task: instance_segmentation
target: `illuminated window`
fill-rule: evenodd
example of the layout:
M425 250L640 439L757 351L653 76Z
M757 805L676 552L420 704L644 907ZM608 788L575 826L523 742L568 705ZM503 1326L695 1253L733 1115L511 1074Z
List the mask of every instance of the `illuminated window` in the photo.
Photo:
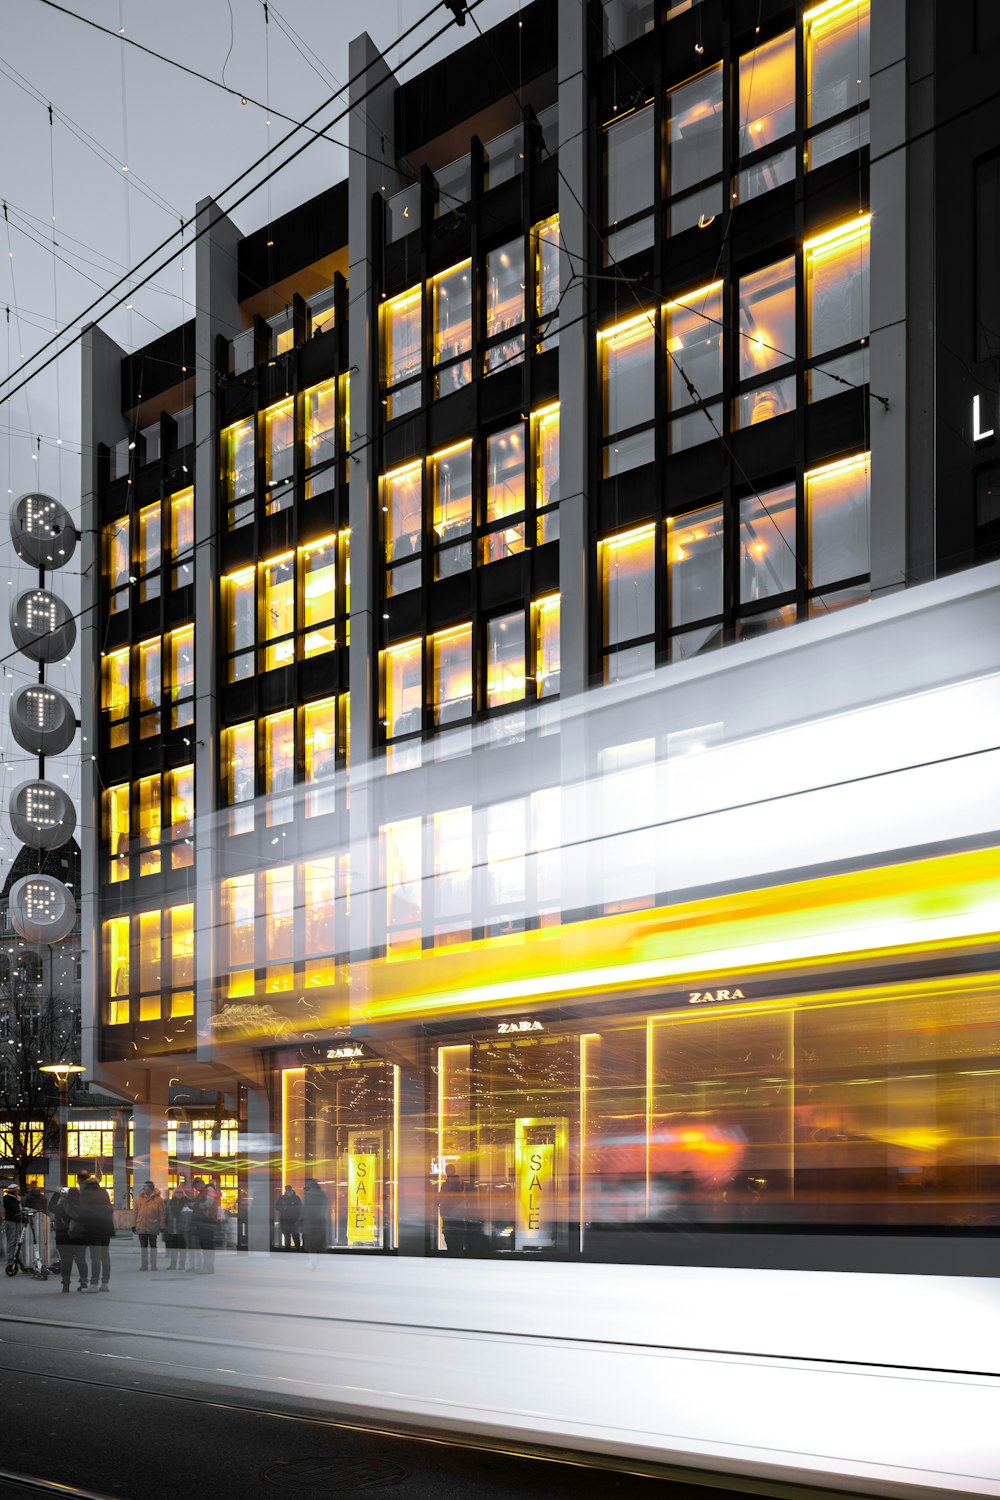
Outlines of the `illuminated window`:
M109 612L113 614L126 610L130 604L129 585L131 571L130 548L130 521L127 515L110 523L104 530L105 558L105 573L110 594Z
M481 560L486 564L524 551L526 542L524 521L526 472L523 423L488 436L485 507L485 522L487 533L482 540Z
M723 206L721 173L723 164L723 69L721 64L670 90L667 97L668 171L667 195L670 200L669 217L670 234L676 234L720 213Z
M792 133L795 127L795 33L790 30L741 56L739 62L739 152L741 159L770 147Z
M168 908L165 914L167 938L169 945L169 968L170 984L173 990L189 991L194 983L194 903L184 903ZM170 1014L178 1014L173 1006Z
M332 650L336 644L334 621L336 606L337 536L331 536L299 550L303 586L303 618L304 636L302 654L306 659Z
M721 281L693 291L667 304L664 310L664 333L667 351L667 401L670 412L687 412L672 419L668 431L671 452L678 451L712 439L722 430L722 411L720 403L703 408L694 404L721 393L723 380L723 285Z
M237 1119L229 1118L219 1121L219 1146L218 1155L223 1156L234 1156L238 1154L239 1146L239 1123Z
M18 1154L17 1145L18 1139L23 1149L23 1154L29 1157L39 1157L45 1154L44 1144L45 1126L43 1121L30 1120L14 1124L4 1122L0 1123L0 1156L9 1160ZM44 1186L44 1179L37 1176L29 1176L27 1182L29 1186Z
M416 287L382 303L383 378L386 389L386 415L389 420L415 410L421 403L422 339L422 288Z
M211 1119L198 1119L191 1122L192 1141L192 1155L196 1158L203 1158L210 1157L213 1153L213 1141L215 1122Z
M539 545L559 539L560 458L559 437L559 405L555 404L532 413L532 432L536 517L536 541Z
M351 439L350 418L351 374L348 370L340 378L341 418L341 429L343 440L344 453L349 453Z
M809 356L823 356L818 366L810 372L810 401L843 392L846 384L864 384L868 379L868 338L870 331L869 271L870 215L864 215L806 242L804 252ZM829 357L832 352L842 349L846 352Z
M263 584L263 617L265 646L264 669L268 670L289 665L294 661L295 585L295 553L287 553L261 564Z
M718 503L667 521L669 625L671 629L691 626L722 614L723 606L724 533L722 504ZM719 640L720 626L711 625L674 638L671 649L674 656L688 656Z
M472 807L465 806L436 813L433 817L434 862L433 867L434 924L436 936L453 940L468 937L471 918L472 892Z
M295 956L294 926L295 894L295 865L288 865L265 870L266 921L265 927L266 958L268 962L291 962Z
M607 680L617 680L652 668L654 656L652 641L655 623L655 525L651 523L600 542L603 616L603 641L606 654L605 675Z
M312 468L332 460L336 455L336 381L331 379L304 391L305 452L306 468Z
M139 779L136 789L136 800L138 827L138 844L140 852L140 875L159 874L161 867L160 847L162 835L161 810L161 779L159 774Z
M472 677L472 626L468 624L437 633L432 639L433 667L433 711L435 724L444 725L470 717L473 710Z
M384 846L388 945L395 950L419 945L421 933L422 820L418 817L384 825Z
M223 732L223 771L225 779L227 803L235 810L230 814L230 832L237 833L252 829L254 820L253 803L255 792L255 724L251 721L226 728Z
M127 915L110 919L104 923L104 962L106 986L106 995L108 999L108 1022L113 1025L127 1023L130 1018L129 996L130 992L130 920Z
M605 220L608 227L606 260L610 264L650 247L655 240L652 213L655 177L654 112L651 105L646 105L609 125L605 132Z
M472 284L471 261L467 260L451 269L440 273L431 281L433 317L433 361L435 368L435 393L439 398L469 383L471 379L471 361L468 357L472 342Z
M103 660L102 681L102 704L108 723L109 745L112 749L129 743L130 686L129 681L129 647L123 647L106 655Z
M140 913L138 919L139 933L138 937L139 977L139 1021L158 1020L161 1015L161 911L157 910Z
M795 408L795 384L793 376L761 381L760 376L792 361L795 356L795 257L790 258L741 278L739 282L739 379L753 384L753 388L737 398L738 425L743 427L754 425Z
M171 856L171 865L174 869L191 867L194 862L194 767L190 764L166 772L166 793L168 801L172 847Z
M225 481L227 505L227 522L229 529L233 529L252 519L254 511L255 463L254 419L250 417L227 428L223 434Z
M114 1136L115 1126L113 1120L76 1120L67 1122L67 1157L75 1158L112 1159L114 1154Z
M337 701L334 696L320 701L306 704L303 710L305 781L312 789L306 793L305 810L307 817L325 814L335 809L335 790L334 781L337 764Z
M294 802L291 794L294 783L295 760L294 745L294 712L290 709L265 717L264 724L265 790L268 795L267 814L268 826L290 822L294 813Z
M191 725L194 721L194 626L190 625L173 631L170 636L170 675L171 725L175 728Z
M294 401L290 398L271 407L264 413L265 435L265 478L267 489L265 511L270 515L288 508L292 502L292 486L294 463Z
M536 694L539 699L558 695L560 687L560 596L556 594L536 601L534 607L535 655L535 672Z
M487 678L486 685L487 707L494 708L523 700L525 695L525 624L523 611L517 611L487 621Z
M422 464L419 460L383 476L381 484L387 573L387 592L391 596L419 587L421 579L420 555L422 544Z
M138 665L139 731L141 740L159 734L161 723L160 709L161 705L161 667L162 655L160 638L156 637L139 644L138 650Z
M105 789L103 796L105 823L105 834L110 856L110 879L113 884L129 879L130 789L128 782Z
M304 867L305 953L311 956L334 953L337 949L335 920L337 885L337 859L332 857L306 862Z
M419 731L421 727L422 687L422 642L417 640L400 643L386 650L384 656L385 725L387 740Z
M435 561L435 577L442 578L466 571L471 567L472 489L472 441L467 440L429 458L429 469L433 508L433 526L438 549Z
M170 544L172 563L171 587L176 588L184 587L194 582L194 490L190 487L170 497L169 501L170 513Z
M869 140L869 119L866 107L870 91L869 39L870 23L870 0L828 0L809 11L804 18L807 101L807 122L810 132L808 158L810 170L862 146Z
M486 338L485 371L489 373L519 363L524 356L525 276L523 243L518 240L488 252L486 258Z
M230 682L247 679L255 674L254 652L256 637L255 569L251 566L227 577L224 581L224 593L227 621L227 643L229 659L228 678Z
M740 502L740 603L749 603L793 591L796 586L796 495L794 483L743 498Z
M330 285L313 294L306 299L309 319L309 334L314 337L323 332L327 331L335 326L335 311L336 297L334 285Z
M351 585L350 544L350 530L346 528L340 532L339 537L342 551L341 556L341 572L344 582L344 593L343 604L345 615L345 643L350 644Z
M654 433L651 425L654 413L655 361L655 315L651 310L598 333L602 372L603 426L605 439L616 439L605 446L604 472L607 476L651 462L654 456Z
M870 572L869 535L870 454L865 453L806 474L806 512L809 542L809 582L813 590L866 575Z
M560 241L559 218L558 214L534 225L530 235L535 264L535 313L538 331L537 350L541 352L558 346L558 313L560 297Z
M142 509L138 515L137 569L139 577L139 598L141 603L159 597L161 590L161 506L157 503Z
M254 960L255 912L255 875L251 873L225 879L222 883L222 900L223 926L228 928L228 962L231 970L252 968Z

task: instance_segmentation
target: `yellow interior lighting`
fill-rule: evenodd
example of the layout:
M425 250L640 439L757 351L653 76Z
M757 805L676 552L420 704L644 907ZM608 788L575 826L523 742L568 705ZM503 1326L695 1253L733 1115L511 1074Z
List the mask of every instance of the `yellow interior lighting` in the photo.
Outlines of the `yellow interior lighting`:
M655 311L651 309L647 312L642 312L612 326L598 330L597 337L599 341L606 340L613 340L629 334L634 335L642 324L651 332L655 332Z
M407 652L420 645L420 637L401 642L396 643L386 648L383 654L386 658Z
M226 583L233 585L237 585L245 583L253 579L254 573L254 566L252 564L226 576Z
M823 2L803 14L803 27L813 30L831 24L850 12L860 12L865 0L823 0Z
M825 254L838 250L855 239L863 236L869 232L872 216L871 212L858 215L855 219L838 225L804 242L803 249L806 254L813 256L819 251Z
M434 274L428 278L429 283L433 284L441 280L452 276L461 271L471 267L471 258L467 258L461 262L439 272Z
M807 485L811 482L830 477L837 473L842 473L869 466L871 459L871 451L867 451L806 472L804 477Z
M449 640L471 633L471 622L465 622L465 623L451 627L433 634L431 638L434 643L444 643Z
M467 450L471 450L472 444L472 438L466 438L430 455L430 462L436 463L445 459L453 454Z
M623 120L643 110L653 103L652 96L643 101L623 110L619 111L603 123L602 128L606 130Z
M386 473L381 476L383 482L396 482L413 474L420 472L422 465L422 459L417 459Z
M534 410L531 415L533 421L540 424L550 419L554 416L558 416L560 409L560 404L558 400L543 407Z
M631 546L654 535L656 528L656 522L650 522L632 530L601 540L599 546L604 550L612 552L621 548Z
M386 301L385 308L395 313L404 310L420 300L422 288L419 284L414 287Z
M723 283L722 279L705 285L664 304L664 311L669 311L676 308L683 310L692 310L689 305L697 299L710 296L721 290Z

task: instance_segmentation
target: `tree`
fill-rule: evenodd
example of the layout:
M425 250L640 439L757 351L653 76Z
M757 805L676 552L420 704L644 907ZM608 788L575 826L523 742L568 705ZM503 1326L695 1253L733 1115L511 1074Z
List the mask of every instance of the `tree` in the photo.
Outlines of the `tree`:
M0 953L0 1156L14 1166L23 1191L30 1173L37 1168L37 1157L59 1150L59 1092L50 1076L39 1072L39 1064L79 1060L79 1007L74 998L72 984L63 983L62 975L73 967L75 959L61 947L40 949L11 938Z

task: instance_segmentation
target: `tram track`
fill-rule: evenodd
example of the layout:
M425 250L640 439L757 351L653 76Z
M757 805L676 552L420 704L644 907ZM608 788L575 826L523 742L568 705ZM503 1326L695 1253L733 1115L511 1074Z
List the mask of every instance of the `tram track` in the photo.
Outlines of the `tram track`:
M34 1493L62 1496L67 1500L121 1500L121 1497L116 1497L88 1489L0 1468L0 1484Z

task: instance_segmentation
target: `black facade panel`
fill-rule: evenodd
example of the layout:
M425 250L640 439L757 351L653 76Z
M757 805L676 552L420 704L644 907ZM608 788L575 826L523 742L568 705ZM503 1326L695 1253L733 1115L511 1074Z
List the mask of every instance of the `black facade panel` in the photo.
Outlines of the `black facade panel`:
M298 699L303 702L327 696L346 688L346 679L342 685L338 680L338 652L328 652L300 663L298 669Z
M297 351L299 367L299 380L300 388L310 386L330 377L335 367L338 342L343 330L336 328L331 328L309 338Z
M429 592L428 611L428 631L435 631L469 619L474 606L473 574L471 570L434 583Z
M534 560L534 582L537 595L543 595L559 589L559 549L558 542L552 542L535 549Z
M559 358L558 347L533 358L531 366L532 395L532 405L538 407L559 399Z
M598 493L598 528L602 535L650 518L656 511L656 467L652 463L600 481Z
M389 616L389 620L384 622L386 640L391 643L422 633L422 596L420 590L414 590L385 602L384 610Z
M243 526L232 532L223 533L220 539L220 554L221 572L223 576L255 563L258 556L254 526L252 524Z
M794 253L798 245L796 228L795 185L792 181L740 206L738 213L734 214L730 234L733 257L743 268L743 261L751 262L759 257L762 262L772 262L784 255Z
M257 679L259 690L259 702L261 711L265 713L288 706L295 700L295 671L292 665L275 668L270 671L261 673Z
M796 415L790 412L733 434L731 441L736 469L736 482L740 483L745 475L756 487L761 487L773 476L794 468L796 460Z
M435 451L472 434L477 425L476 408L476 384L470 384L429 407L427 426L429 451ZM421 451L418 443L407 450L410 454Z
M121 363L121 409L123 413L131 411L141 402L146 403L161 393L171 389L193 375L195 363L195 323L193 319L181 326L169 331L147 345L124 357Z
M517 419L524 406L524 383L523 365L511 364L478 383L480 387L479 415L482 425L491 426L505 419Z
M383 254L383 291L390 296L420 280L422 273L422 233L418 228L396 242L386 245Z
M344 180L244 238L238 246L238 299L243 302L264 288L283 280L347 244L348 228L348 181Z
M838 158L806 176L805 217L804 227L807 236L849 218L853 214L866 212L870 201L870 174L867 150L859 154Z
M288 549L294 545L295 528L293 511L289 508L274 515L262 518L259 528L259 542L260 556L265 559Z
M481 610L493 614L505 607L516 608L523 605L530 577L531 553L526 552L495 562L479 571L479 599Z
M871 413L867 386L846 391L810 406L806 414L806 468L812 468L843 455L857 452L870 446Z
M456 209L443 216L428 237L426 247L428 276L446 269L471 256L472 230L470 213L463 209Z
M727 453L721 441L715 438L692 449L666 457L664 464L665 498L667 513L679 514L689 509L697 502L720 493L723 487L728 465Z
M255 717L257 710L256 679L252 678L235 683L223 684L221 688L221 720L227 724L234 724Z
M168 589L164 603L164 623L167 630L189 622L194 618L194 585L190 584L182 588Z

